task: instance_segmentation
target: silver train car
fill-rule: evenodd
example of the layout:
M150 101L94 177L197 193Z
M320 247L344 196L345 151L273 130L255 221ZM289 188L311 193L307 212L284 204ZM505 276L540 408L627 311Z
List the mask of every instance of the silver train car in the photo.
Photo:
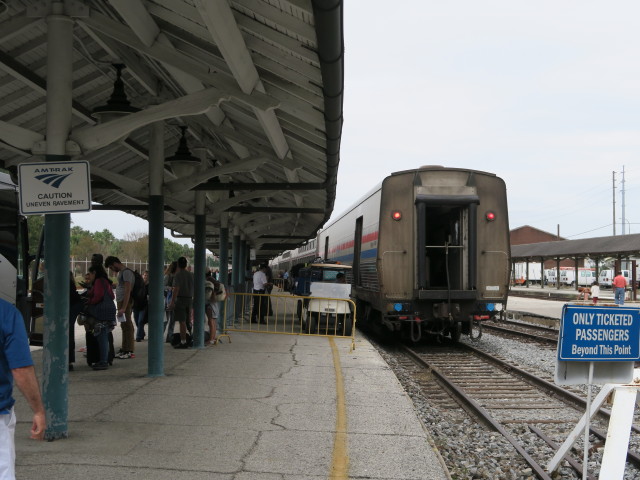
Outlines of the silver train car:
M285 271L290 271L297 265L303 265L311 262L317 258L316 238L312 238L294 250L287 250L277 257L271 260L270 264L274 275L282 275Z
M357 306L357 323L362 326L371 326L376 330L389 331L415 342L427 335L448 336L457 341L461 334L471 335L473 325L493 318L506 308L510 269L510 250L507 200L505 182L494 174L474 170L426 166L417 169L393 173L367 195L319 233L316 243L318 256L353 266L352 294Z

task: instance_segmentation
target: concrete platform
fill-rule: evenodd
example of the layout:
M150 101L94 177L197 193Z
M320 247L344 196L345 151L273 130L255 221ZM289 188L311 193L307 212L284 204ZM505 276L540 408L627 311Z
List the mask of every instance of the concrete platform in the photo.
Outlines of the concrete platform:
M30 411L21 395L17 392L17 477L23 479L144 479L287 480L341 478L441 480L450 478L411 402L387 364L364 338L356 337L356 350L350 353L351 339L232 332L230 342L203 349L176 350L165 345L165 377L147 378L147 342L136 343L136 359L117 360L108 371L92 371L78 352L75 371L69 376L69 438L50 442L29 441ZM32 352L40 376L42 350ZM78 346L85 344L78 334Z

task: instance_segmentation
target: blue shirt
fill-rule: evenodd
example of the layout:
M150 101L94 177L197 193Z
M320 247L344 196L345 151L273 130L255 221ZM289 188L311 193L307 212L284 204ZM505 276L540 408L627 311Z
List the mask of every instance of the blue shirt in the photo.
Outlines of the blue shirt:
M0 414L4 414L9 413L15 402L12 396L13 382L12 369L34 365L31 355L23 317L19 311L11 304L0 298Z

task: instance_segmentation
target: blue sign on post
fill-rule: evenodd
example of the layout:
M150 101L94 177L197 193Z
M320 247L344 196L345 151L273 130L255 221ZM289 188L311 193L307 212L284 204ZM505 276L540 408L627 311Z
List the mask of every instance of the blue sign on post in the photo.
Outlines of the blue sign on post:
M640 360L640 310L636 308L593 307L578 305L564 305L558 348L558 359L562 361L633 361Z

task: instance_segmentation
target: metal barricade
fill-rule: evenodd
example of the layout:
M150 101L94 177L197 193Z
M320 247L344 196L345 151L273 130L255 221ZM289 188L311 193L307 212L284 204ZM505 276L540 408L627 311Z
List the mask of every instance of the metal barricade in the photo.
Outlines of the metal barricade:
M349 299L297 296L285 294L228 293L222 313L225 320L225 331L252 332L297 335L306 335L351 338L351 350L355 350L355 329L356 307L355 302Z

